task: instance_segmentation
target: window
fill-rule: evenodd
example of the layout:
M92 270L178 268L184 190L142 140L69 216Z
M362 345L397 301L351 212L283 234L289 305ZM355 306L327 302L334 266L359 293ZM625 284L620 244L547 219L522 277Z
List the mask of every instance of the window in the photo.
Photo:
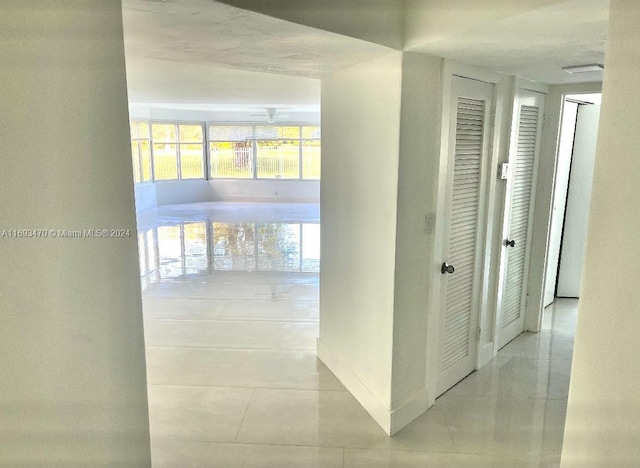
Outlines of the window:
M257 168L257 178L263 178L290 179L296 179L300 178L300 127L256 126Z
M194 123L177 124L173 123L152 123L153 151L153 160L155 180L199 179L204 178L204 141L202 124Z
M204 147L203 128L201 124L195 125L179 125L179 154L182 179L199 179L204 178Z
M252 179L274 179L303 180L320 179L321 149L320 127L300 125L249 125L209 124L208 140L206 141L204 124L199 122L191 123L133 120L131 126L132 163L135 182L164 181L211 178ZM209 174L205 174L206 160L209 164ZM208 146L205 153L205 142Z
M210 125L209 130L209 145L211 165L211 178L254 178L277 179L320 179L320 126L256 126Z
M319 126L310 126L308 127L302 127L302 166L302 179L320 179L321 157L321 135Z
M253 132L253 127L249 126L210 126L210 146L211 178L254 178L253 142L252 140Z
M133 120L131 124L132 150L132 158L134 178L135 183L148 182L152 180L151 161L151 150L149 126L149 121Z

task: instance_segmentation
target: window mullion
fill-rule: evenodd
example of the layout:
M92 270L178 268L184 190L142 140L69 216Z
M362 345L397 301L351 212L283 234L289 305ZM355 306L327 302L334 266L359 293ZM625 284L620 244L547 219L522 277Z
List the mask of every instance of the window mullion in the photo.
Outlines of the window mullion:
M151 165L151 182L155 183L156 182L155 171L155 161L153 143L154 145L153 136L153 130L152 123L149 119L148 123L149 125L149 138Z
M299 138L298 142L299 146L299 180L303 180L303 157L302 136L303 138L302 130L302 126L299 126Z
M176 144L177 166L177 180L182 180L182 173L181 156L181 152L180 137L179 132L180 130L178 122L173 125L175 126L176 134Z
M258 179L257 172L257 167L258 149L256 131L256 125L252 125L252 148L253 170L253 179Z
M210 180L210 151L209 134L209 130L207 122L203 122L203 157L204 159L203 164L204 180Z

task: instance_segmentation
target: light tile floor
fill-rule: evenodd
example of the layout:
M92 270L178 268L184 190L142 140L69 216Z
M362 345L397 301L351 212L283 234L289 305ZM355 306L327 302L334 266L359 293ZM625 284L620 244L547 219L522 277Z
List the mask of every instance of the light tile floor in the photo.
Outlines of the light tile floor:
M546 467L559 466L578 301L558 300L545 312L543 330L540 334L524 333L500 351L498 358L451 389L428 411L395 436L389 439L315 355L315 339L318 334L319 211L316 205L207 203L166 207L144 213L139 220L153 467L345 467Z

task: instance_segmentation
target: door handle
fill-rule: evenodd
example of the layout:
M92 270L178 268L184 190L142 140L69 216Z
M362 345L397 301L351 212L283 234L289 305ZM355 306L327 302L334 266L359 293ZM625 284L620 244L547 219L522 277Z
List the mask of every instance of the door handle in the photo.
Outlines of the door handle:
M515 240L508 240L508 239L505 241L505 245L508 247L515 247L516 244Z
M447 274L447 273L451 274L455 272L455 267L452 265L447 265L446 261L445 263L442 264L441 269L441 273L443 274Z

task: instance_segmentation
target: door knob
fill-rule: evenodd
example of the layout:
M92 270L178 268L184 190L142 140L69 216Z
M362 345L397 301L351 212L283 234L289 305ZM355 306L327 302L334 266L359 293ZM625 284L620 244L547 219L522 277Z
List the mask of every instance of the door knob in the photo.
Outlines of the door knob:
M454 273L455 269L456 268L452 265L447 265L446 261L445 263L442 264L441 269L441 273L443 274L447 274L447 273L451 274Z
M506 240L505 243L506 246L509 247L515 247L516 244L514 240Z

